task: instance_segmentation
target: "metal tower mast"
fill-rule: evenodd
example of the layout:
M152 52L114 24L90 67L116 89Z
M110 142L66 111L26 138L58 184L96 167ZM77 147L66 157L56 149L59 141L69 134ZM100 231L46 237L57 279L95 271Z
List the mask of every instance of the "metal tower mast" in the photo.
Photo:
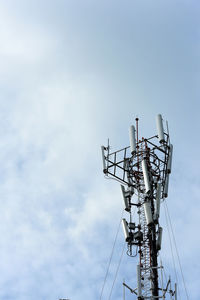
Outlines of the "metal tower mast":
M124 218L122 221L123 228L128 249L128 255L132 256L135 252L139 254L139 261L137 267L137 286L134 290L125 285L132 293L136 294L138 300L147 299L165 299L169 294L171 299L177 300L176 283L174 291L171 288L170 278L166 287L160 286L159 275L159 268L162 272L163 267L158 265L158 254L161 248L162 232L163 230L159 223L160 211L160 204L168 195L169 176L171 172L172 156L173 147L170 143L169 133L164 130L162 117L160 114L156 117L157 129L157 135L147 138L142 137L139 141L138 132L138 118L136 118L136 128L132 125L129 130L130 146L124 148L120 150L110 153L110 146L102 147L103 170L104 174L117 180L121 183L121 187L125 208L129 215L129 222ZM133 216L134 207L137 207L137 217Z

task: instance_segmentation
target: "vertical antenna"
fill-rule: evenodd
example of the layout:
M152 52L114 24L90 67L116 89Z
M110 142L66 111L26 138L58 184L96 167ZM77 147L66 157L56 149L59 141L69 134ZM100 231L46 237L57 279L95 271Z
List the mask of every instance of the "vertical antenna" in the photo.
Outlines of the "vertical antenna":
M169 140L169 144L170 142L169 129L168 122L166 119L166 124L167 132Z
M138 139L139 131L138 124L139 118L138 117L135 119L136 123L136 132L137 142L137 146L138 144Z
M136 147L138 153L139 150L139 137L138 139L139 133L139 119L137 116L135 120L136 122L136 130L137 142L137 146ZM138 173L139 171L139 156L137 156L137 161Z

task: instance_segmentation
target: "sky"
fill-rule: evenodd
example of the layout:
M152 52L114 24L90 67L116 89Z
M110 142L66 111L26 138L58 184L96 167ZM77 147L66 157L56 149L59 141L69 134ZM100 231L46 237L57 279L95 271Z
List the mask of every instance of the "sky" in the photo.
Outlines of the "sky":
M155 116L159 113L168 121L171 139L174 146L173 165L167 202L171 217L189 298L199 300L199 262L200 244L199 235L200 219L199 138L199 111L200 37L199 1L191 0L112 0L108 1L102 0L27 0L1 0L0 5L0 197L0 274L0 300L57 300L61 298L94 300L99 299L110 255L123 208L119 183L103 178L100 145L106 145L108 137L113 151L129 145L128 128L138 116L140 136L149 137L156 133ZM124 279L132 288L136 286L136 270L137 258L126 257L125 250L111 298L122 299L122 283ZM102 300L108 299L124 242L123 232L120 228L111 266L103 294ZM163 241L162 260L167 272L174 273L165 223L164 211L162 206ZM181 280L180 271L177 267L180 284L179 299L187 299ZM126 299L136 299L128 291Z

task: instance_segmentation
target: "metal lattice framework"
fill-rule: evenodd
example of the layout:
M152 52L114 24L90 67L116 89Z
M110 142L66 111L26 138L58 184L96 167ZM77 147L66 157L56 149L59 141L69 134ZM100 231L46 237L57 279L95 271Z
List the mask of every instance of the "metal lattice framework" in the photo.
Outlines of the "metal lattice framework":
M161 247L162 229L159 224L160 202L165 200L168 195L168 191L169 175L171 171L172 151L173 147L170 143L169 133L164 132L162 119L161 115L157 115L157 124L158 134L147 139L143 138L139 141L138 136L138 119L136 119L136 131L134 126L131 126L130 135L130 146L114 152L110 153L110 145L106 147L102 146L103 168L105 175L120 181L125 205L125 209L129 214L129 223L124 218L122 222L128 249L128 255L133 256L133 248L136 247L136 251L139 255L139 261L137 269L137 299L156 299L161 298L165 299L168 291L168 284L166 288L159 287L158 273L159 265L158 267L157 257ZM138 218L137 223L133 221L133 207L137 207ZM169 290L170 298L176 300L176 291Z

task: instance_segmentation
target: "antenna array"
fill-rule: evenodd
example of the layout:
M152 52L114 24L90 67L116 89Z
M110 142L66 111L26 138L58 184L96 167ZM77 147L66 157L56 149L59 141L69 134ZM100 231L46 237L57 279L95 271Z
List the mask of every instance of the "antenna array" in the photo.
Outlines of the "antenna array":
M164 131L162 117L160 114L156 117L157 131L157 135L139 140L138 135L138 118L136 118L136 130L134 125L131 126L129 132L130 146L124 148L120 150L110 153L110 145L106 147L102 146L103 171L105 175L113 178L121 183L121 189L126 212L129 214L129 222L124 218L122 222L123 229L128 248L127 255L134 256L135 251L139 254L139 261L137 267L137 286L134 290L138 300L147 299L156 299L160 298L165 299L167 295L170 295L170 299L177 299L176 283L174 291L171 288L170 278L165 288L159 286L159 280L158 270L164 268L158 265L157 257L161 249L162 235L163 230L159 223L160 211L160 204L168 196L169 176L171 172L173 146L170 143L169 133ZM138 217L137 220L133 220L133 207L137 208Z

